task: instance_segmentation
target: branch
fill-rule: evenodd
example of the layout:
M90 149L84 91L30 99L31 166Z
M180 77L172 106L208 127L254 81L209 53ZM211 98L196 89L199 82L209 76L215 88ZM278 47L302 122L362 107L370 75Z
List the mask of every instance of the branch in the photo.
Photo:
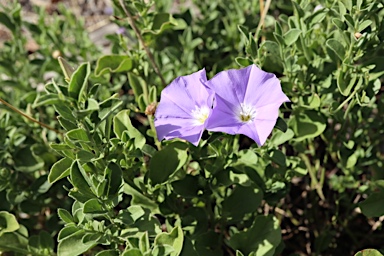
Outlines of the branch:
M29 120L40 125L41 126L46 128L57 133L57 134L61 134L63 133L59 131L54 128L51 127L33 118L22 112L7 102L0 98L0 102L7 106L8 107L12 110L16 112Z
M164 87L167 85L160 71L159 67L158 67L150 50L145 43L143 38L139 30L134 22L134 20L131 14L127 9L124 4L123 0L119 0L119 2L122 8L127 16L129 25L131 26L143 47L146 52L149 59L157 75L159 76Z
M261 15L259 23L255 33L255 39L257 40L259 34L264 24L265 19L267 14L272 0L266 0L265 6L263 0L260 0L260 9Z

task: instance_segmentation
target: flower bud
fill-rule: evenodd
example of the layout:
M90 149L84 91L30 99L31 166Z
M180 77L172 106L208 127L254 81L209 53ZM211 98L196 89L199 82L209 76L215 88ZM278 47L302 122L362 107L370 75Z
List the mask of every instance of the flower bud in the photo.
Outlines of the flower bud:
M157 104L156 102L153 102L147 106L145 112L146 115L154 115L154 114L156 110Z

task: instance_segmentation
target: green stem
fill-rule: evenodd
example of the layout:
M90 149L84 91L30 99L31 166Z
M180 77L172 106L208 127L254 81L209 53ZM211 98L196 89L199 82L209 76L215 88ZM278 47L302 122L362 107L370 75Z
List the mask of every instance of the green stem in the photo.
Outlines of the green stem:
M150 127L154 134L154 141L156 146L158 150L161 150L162 146L161 147L161 143L158 139L156 130L154 124L153 115L148 115L148 119L150 126Z
M308 170L311 180L311 187L312 189L316 189L317 193L322 200L325 200L325 197L322 190L319 182L316 176L316 170L314 170L312 165L311 164L308 156L302 153L298 155L303 159L303 160Z
M355 89L349 96L346 100L343 101L335 111L332 111L332 115L333 114L337 112L347 103L351 100L358 91L358 90Z

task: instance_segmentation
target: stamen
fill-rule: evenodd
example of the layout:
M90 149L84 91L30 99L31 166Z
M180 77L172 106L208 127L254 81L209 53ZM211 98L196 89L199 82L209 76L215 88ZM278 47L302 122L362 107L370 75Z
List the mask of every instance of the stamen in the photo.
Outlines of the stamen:
M239 110L238 116L241 122L245 122L244 123L252 121L256 116L256 109L252 106L248 105L244 103L241 103Z
M200 125L204 124L209 115L210 111L210 109L208 107L204 106L200 108L197 106L195 106L195 109L191 112L193 117L196 121L196 125Z

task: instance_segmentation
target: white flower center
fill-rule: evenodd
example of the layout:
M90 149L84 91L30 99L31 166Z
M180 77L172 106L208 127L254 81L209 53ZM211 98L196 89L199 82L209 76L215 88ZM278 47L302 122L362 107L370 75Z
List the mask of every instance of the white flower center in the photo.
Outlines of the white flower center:
M246 122L251 122L256 116L256 109L252 106L248 105L244 103L241 103L240 107L238 111L238 116L241 122L248 123Z
M209 108L205 106L201 107L195 106L195 109L191 112L194 119L195 119L196 123L196 125L200 125L204 124L209 115L210 111L210 109Z

